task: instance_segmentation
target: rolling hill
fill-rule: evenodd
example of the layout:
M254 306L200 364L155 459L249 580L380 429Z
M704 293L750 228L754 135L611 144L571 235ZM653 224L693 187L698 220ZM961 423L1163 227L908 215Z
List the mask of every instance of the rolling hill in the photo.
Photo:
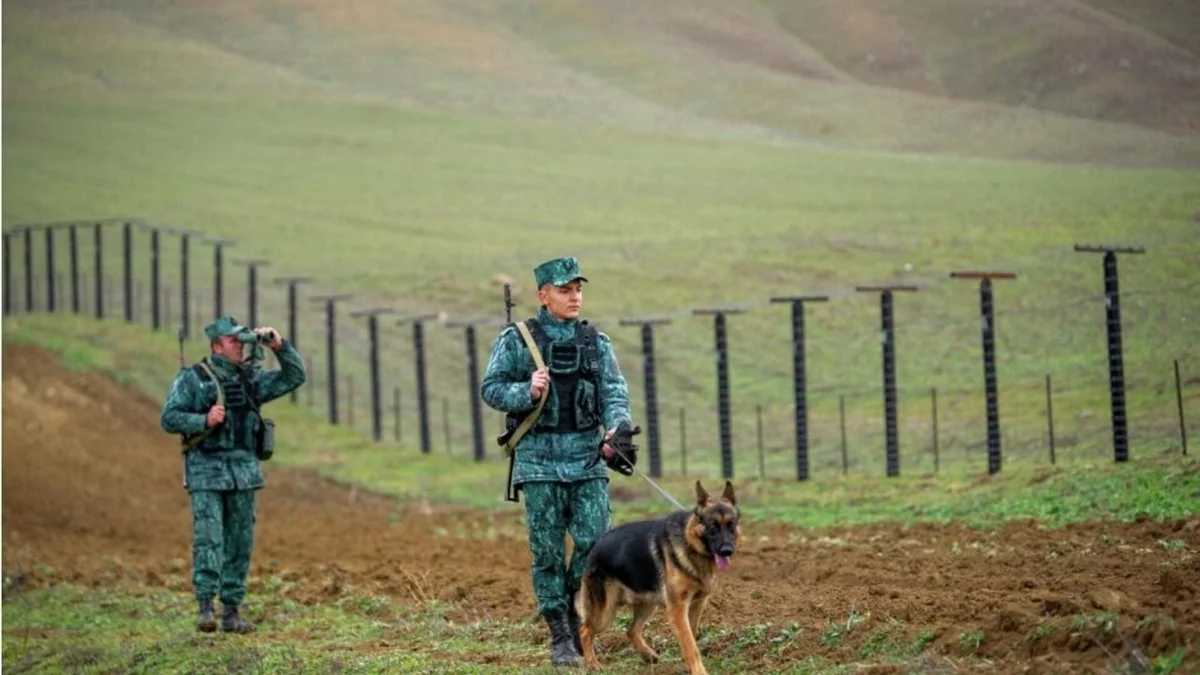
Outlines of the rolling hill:
M616 325L618 315L670 314L677 320L660 332L660 395L666 416L690 409L688 438L710 467L715 440L712 323L689 317L693 307L750 301L755 311L729 320L736 443L752 449L760 405L772 471L789 471L791 368L786 310L767 304L770 295L827 291L834 302L812 310L810 357L814 436L823 465L838 466L838 397L845 395L854 466L874 471L880 438L878 299L853 292L856 284L909 279L924 287L897 300L903 448L928 467L930 389L938 386L942 446L975 463L982 433L976 289L946 278L954 268L996 266L1019 272L1018 282L997 287L1005 442L1035 458L1044 446L1043 377L1054 373L1063 446L1098 454L1108 442L1100 262L1069 250L1077 240L1145 244L1149 255L1122 261L1129 381L1138 442L1155 449L1172 442L1171 360L1196 371L1194 288L1200 243L1195 216L1200 199L1197 65L1193 9L1163 1L1124 8L1115 2L749 2L396 2L79 0L59 2L7 2L4 26L4 224L128 214L235 239L237 256L268 256L274 274L314 274L317 290L352 290L351 306L390 305L408 312L497 317L501 282L512 278L521 313L530 309L530 269L539 259L577 253L594 281L587 310L616 341L639 408L641 401L637 331ZM465 447L468 400L461 332L430 327L430 395L449 407L454 446ZM404 387L406 421L413 412L409 328L385 330L386 384ZM362 322L343 317L341 363L358 384L358 426L365 378ZM321 317L306 299L301 333L322 387ZM192 248L197 313L211 309L206 250ZM280 288L261 289L263 315L283 325ZM229 310L246 312L238 277L226 282ZM145 234L138 233L139 273L145 272ZM167 257L163 277L175 288L175 261ZM738 471L755 470L751 452L743 453Z

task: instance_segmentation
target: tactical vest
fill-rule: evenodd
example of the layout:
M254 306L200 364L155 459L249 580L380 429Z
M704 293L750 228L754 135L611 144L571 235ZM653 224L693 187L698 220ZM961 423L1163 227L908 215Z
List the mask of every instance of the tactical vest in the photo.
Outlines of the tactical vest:
M598 379L600 363L596 329L585 321L578 322L573 340L552 341L534 318L525 321L542 355L550 375L550 387L544 395L551 396L532 430L540 432L558 432L587 431L597 428L602 423ZM517 426L526 413L509 414L507 422L510 428Z
M217 379L224 399L225 413L225 425L229 427L229 437L236 445L253 450L253 435L249 429L250 413L256 411L252 398L255 385L252 378L248 374L227 372L227 368L216 367L210 363L209 365ZM212 434L200 444L201 448L218 446L222 440L219 434ZM191 368L203 383L213 381L199 364L194 364Z

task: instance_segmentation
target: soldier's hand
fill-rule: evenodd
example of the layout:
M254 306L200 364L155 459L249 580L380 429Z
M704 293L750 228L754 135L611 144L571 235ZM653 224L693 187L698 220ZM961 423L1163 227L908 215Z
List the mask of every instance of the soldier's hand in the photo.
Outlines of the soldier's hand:
M548 386L549 380L549 373L544 369L535 371L531 379L531 389L532 399L536 401L541 398Z
M225 418L225 409L223 405L219 404L215 404L208 413L206 421L206 427L213 427L223 422Z
M616 428L612 428L607 431L603 439L602 450L603 457L607 460L612 458L615 452L609 442L616 430Z
M260 338L264 339L268 347L274 350L279 348L282 344L282 337L278 331L271 327L258 327L253 330Z

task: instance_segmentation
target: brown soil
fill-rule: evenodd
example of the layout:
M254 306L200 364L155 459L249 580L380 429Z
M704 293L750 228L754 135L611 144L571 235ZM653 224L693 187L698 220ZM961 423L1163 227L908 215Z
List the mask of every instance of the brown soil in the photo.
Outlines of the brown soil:
M816 533L757 523L746 516L746 540L705 617L721 627L743 629L713 642L706 650L712 655L742 639L740 648L774 666L816 655L849 663L877 661L868 651L887 635L905 645L924 629L933 631L920 672L939 672L966 654L995 661L993 672L1107 672L1131 658L1135 648L1150 658L1185 645L1193 653L1200 630L1200 560L1187 554L1200 544L1200 520L1080 525L1049 533L1030 523L1014 523L997 532L983 533L958 526L875 526ZM157 427L158 404L97 374L66 371L52 355L37 348L5 345L3 353L3 528L5 576L16 578L18 589L63 580L101 586L129 580L186 590L190 573L190 519L176 442ZM407 504L341 486L306 473L271 466L260 499L259 526L252 573L253 591L273 574L293 583L292 597L304 602L330 601L349 594L382 593L402 602L435 598L454 603L453 619L524 619L534 615L526 541L518 537L484 538L492 528L519 532L518 514ZM832 623L846 624L852 612L864 617L839 644L821 641ZM792 620L802 627L799 637L779 652L771 640ZM770 623L765 640L746 647L747 626ZM1115 623L1080 626L1078 616L1101 617L1107 611L1115 614ZM982 630L979 646L964 647L960 635ZM651 624L650 634L668 635L660 616ZM469 539L446 535L466 528L478 535ZM1160 545L1160 541L1185 540L1186 549ZM621 645L624 636L608 635L604 644Z

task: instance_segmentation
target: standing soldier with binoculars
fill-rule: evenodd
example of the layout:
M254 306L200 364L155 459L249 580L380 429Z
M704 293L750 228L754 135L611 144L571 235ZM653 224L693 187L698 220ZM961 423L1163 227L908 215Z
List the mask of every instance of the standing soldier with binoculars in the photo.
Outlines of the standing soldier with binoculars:
M274 450L274 422L262 416L260 407L291 392L305 382L306 376L302 356L270 326L251 329L240 325L233 316L221 316L204 328L212 354L177 374L161 410L160 426L169 433L182 435L184 486L190 494L193 527L192 580L199 606L198 631L210 632L217 630L212 598L219 594L223 610L219 628L224 632L248 633L256 627L238 616L238 607L243 601L253 544L256 515L256 491L265 485L259 462L269 460ZM263 344L273 350L282 368L273 372L262 368Z

